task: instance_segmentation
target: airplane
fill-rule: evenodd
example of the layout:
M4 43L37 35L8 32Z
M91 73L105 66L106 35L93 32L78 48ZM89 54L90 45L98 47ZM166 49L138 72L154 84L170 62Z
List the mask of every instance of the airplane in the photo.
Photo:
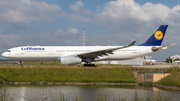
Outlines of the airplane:
M160 25L160 26L151 36L147 41L137 46L132 46L134 45L136 41L134 41L127 45L123 46L24 46L16 47L9 49L5 52L2 55L2 56L11 60L15 60L20 62L20 66L22 66L21 61L60 61L62 65L66 65L79 64L83 62L84 62L84 66L88 66L95 65L91 63L93 62L105 60L125 60L140 57L154 53L163 50L167 49L167 47L172 46L177 44L173 44L162 46L161 45L161 44L165 35L168 25Z
M147 65L155 65L157 63L153 58L152 60L152 56L148 55L150 56L144 56L144 60L145 58L144 63Z

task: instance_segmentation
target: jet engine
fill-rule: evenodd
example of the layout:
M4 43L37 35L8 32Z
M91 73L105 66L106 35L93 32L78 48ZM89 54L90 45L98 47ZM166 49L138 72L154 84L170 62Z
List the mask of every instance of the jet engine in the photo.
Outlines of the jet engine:
M81 58L73 56L63 56L65 57L61 57L61 64L63 65L67 65L78 64L82 62Z

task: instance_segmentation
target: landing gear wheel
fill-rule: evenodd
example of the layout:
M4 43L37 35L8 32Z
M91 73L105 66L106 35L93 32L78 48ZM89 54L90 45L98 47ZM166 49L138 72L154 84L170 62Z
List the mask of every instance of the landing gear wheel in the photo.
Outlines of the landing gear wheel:
M84 67L94 67L96 65L92 64L84 64Z

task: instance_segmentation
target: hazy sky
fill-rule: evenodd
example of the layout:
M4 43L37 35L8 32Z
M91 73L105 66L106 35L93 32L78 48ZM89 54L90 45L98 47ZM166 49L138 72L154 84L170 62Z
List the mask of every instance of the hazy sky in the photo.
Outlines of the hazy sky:
M137 41L136 46L146 41L152 34L160 25L165 24L169 25L162 45L165 45L175 43L180 43L180 1L178 0L158 0L112 0L114 1L106 0L98 0L94 1L90 0L0 0L0 53L2 53L9 48L25 45L31 45L66 46L74 46L76 43L76 37L78 37L78 45L82 46L83 40L83 29L86 28L86 46L99 45L112 45L110 46L118 45L122 46L127 44L135 40ZM163 60L168 57L173 55L180 54L180 44L170 47L166 50L156 53L152 55L154 59L159 60ZM4 58L1 55L0 58Z

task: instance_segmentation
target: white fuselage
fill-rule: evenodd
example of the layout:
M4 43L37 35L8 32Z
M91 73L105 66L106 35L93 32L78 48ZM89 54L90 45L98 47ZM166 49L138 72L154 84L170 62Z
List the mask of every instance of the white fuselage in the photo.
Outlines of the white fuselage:
M61 57L69 55L79 54L80 53L91 52L91 51L107 49L111 48L122 47L120 46L20 46L22 47L17 47L9 49L8 51L3 53L2 55L7 58L12 60L23 61L59 61ZM154 52L150 49L154 46L133 46L126 48L117 50L113 52L115 54L110 54L102 56L99 56L98 59L94 59L99 61L102 60L123 60L135 58L139 57L153 53ZM158 45L157 47L159 47Z

